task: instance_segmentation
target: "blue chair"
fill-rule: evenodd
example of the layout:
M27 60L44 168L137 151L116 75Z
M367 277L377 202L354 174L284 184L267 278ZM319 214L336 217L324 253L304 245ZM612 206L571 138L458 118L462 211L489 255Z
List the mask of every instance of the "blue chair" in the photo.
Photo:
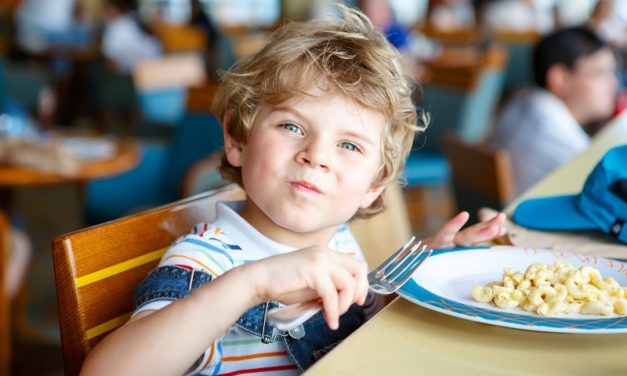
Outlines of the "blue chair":
M44 70L37 67L27 66L19 66L11 64L6 64L4 70L4 79L1 88L3 89L0 95L6 100L10 100L26 108L30 111L34 111L38 105L41 91L50 86L50 80Z
M185 108L187 96L187 90L183 87L170 88L148 91L139 91L137 94L141 111L145 120L151 123L167 125L176 125L181 119L185 112Z
M177 200L181 197L181 187L185 175L194 163L214 153L222 147L222 132L216 117L210 114L190 113L184 115L175 128L173 137L169 140L153 141L142 141L142 157L140 163L132 170L119 176L92 181L87 184L86 193L86 218L88 223L93 224L118 218L131 212L161 205Z
M529 84L533 83L532 55L534 47L542 35L537 31L499 31L495 33L495 41L507 49L509 55L509 59L505 69L504 90L509 93Z

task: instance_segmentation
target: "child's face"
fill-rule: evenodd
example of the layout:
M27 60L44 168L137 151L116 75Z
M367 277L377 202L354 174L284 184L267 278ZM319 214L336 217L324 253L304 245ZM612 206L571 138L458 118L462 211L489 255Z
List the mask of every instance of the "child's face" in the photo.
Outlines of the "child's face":
M244 186L247 193L247 202L242 211L242 216L263 233L278 241L287 240L280 238L287 233L298 233L301 237L309 233L328 234L334 232L336 226L345 222L353 216L359 208L367 208L378 196L384 187L372 186L381 165L382 134L385 124L384 115L359 106L351 100L338 96L331 96L318 89L313 89L308 92L314 96L300 96L280 106L264 106L253 124L246 144L237 143L227 135L225 149L228 160L232 165L241 167Z
M612 51L608 47L588 56L579 58L569 75L562 99L575 115L578 121L582 123L606 118L611 115L615 105L618 82L616 74L616 62Z

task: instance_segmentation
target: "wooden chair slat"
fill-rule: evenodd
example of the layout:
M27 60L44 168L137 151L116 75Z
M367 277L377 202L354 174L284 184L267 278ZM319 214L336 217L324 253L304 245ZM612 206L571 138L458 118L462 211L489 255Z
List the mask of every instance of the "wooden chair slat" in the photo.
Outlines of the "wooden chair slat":
M212 220L215 214L215 203L244 198L243 190L230 186L223 189L205 193L165 206L59 236L53 241L53 257L63 353L64 370L67 375L77 375L87 354L107 333L126 322L132 310L132 299L135 288L141 281L157 264L161 255L176 238L189 232L194 224Z

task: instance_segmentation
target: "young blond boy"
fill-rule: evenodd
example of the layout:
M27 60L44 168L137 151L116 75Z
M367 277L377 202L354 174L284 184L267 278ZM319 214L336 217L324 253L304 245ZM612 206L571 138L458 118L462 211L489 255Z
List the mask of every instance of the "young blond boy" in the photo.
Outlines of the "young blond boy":
M240 184L247 193L245 202L218 204L216 221L195 226L192 233L176 241L157 267L136 290L136 311L128 323L107 337L89 355L82 370L87 374L211 374L248 373L295 374L301 372L359 326L377 309L376 299L368 295L367 268L359 247L344 223L356 216L371 216L383 210L382 193L386 185L398 179L416 131L416 111L411 98L411 89L400 68L398 53L360 12L345 9L343 23L289 24L276 31L265 48L227 73L216 103L215 113L223 120L225 149L221 171L224 177ZM469 217L464 211L450 221L427 243L434 248L487 240L502 233L503 216L458 232ZM278 331L265 319L267 310L277 305L307 302L319 298L324 310L296 330Z

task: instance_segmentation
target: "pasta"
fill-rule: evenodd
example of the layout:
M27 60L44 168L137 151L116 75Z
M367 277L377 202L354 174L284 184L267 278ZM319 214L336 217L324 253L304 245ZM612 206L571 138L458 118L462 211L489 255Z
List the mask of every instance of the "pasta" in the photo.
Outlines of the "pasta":
M627 287L620 286L617 281L610 277L603 278L598 270L589 266L583 266L578 269L573 267L570 263L558 262L551 265L542 263L535 263L529 266L524 273L516 271L511 268L504 268L502 280L489 282L485 286L477 285L473 288L472 295L474 300L484 303L490 303L505 309L519 308L545 316L576 313L602 315L627 315Z

